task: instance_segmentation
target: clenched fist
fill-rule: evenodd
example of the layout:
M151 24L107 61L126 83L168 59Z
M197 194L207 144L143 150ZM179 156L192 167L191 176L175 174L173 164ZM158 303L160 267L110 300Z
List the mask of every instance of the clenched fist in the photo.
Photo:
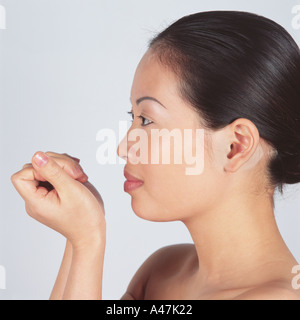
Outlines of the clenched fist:
M105 235L106 229L104 205L101 196L93 186L88 182L88 178L79 164L79 160L71 157L66 154L62 154L37 152L32 159L32 163L24 165L23 169L12 176L11 180L16 189L24 200L27 213L33 218L60 233L68 239L72 244L74 248L86 246L96 241L105 241Z

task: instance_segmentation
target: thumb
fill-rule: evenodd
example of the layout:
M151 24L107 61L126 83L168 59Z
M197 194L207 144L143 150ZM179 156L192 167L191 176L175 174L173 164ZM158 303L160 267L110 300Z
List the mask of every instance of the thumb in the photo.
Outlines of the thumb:
M37 152L32 159L32 164L34 168L38 173L41 176L47 181L53 185L53 186L59 194L65 193L66 190L68 190L70 185L74 184L74 180L55 162L55 160L50 157L48 157L45 153L41 152Z

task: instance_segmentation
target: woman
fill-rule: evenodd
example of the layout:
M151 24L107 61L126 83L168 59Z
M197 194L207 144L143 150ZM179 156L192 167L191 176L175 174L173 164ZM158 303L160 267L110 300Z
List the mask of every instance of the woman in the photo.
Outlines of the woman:
M300 292L292 287L292 269L298 264L281 238L274 216L274 193L277 187L283 193L283 185L300 183L300 54L298 46L284 29L272 21L250 13L217 11L198 13L180 19L154 38L136 70L131 93L133 123L127 135L118 148L118 155L126 160L125 173L125 191L132 196L132 208L137 215L150 221L183 221L191 234L194 244L169 246L156 251L137 271L122 299L293 299L300 299ZM38 152L22 170L12 176L12 182L25 201L27 211L30 216L67 237L67 246L59 274L50 299L102 299L102 277L106 230L103 202L96 190L90 185L77 159L64 154ZM201 174L187 175L187 163L175 164L175 139L167 151L160 140L150 138L154 129L178 130L183 134L184 130L204 129L204 167ZM161 156L168 151L172 162L158 164L137 162L137 151L132 141L126 138L136 129L146 131L148 156L159 151ZM45 181L53 186L52 190L46 187ZM194 135L190 144L194 147Z

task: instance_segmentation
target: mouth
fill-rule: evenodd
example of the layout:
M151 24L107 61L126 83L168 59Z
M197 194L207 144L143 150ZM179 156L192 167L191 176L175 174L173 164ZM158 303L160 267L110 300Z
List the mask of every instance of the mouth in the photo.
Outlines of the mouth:
M142 180L140 180L134 176L130 174L126 171L124 171L124 175L126 179L126 180L124 184L124 191L128 193L137 189L141 187L144 183Z

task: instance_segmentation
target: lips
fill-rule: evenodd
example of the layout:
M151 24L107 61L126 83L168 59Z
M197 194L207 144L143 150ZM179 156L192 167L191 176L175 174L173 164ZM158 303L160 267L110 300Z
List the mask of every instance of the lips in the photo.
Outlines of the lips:
M140 180L136 177L124 170L124 175L126 179L125 183L124 184L124 191L127 192L133 191L137 189L143 185L145 183L141 180Z
M134 176L130 174L126 171L124 171L124 175L127 181L132 182L142 182L144 181L140 180Z

